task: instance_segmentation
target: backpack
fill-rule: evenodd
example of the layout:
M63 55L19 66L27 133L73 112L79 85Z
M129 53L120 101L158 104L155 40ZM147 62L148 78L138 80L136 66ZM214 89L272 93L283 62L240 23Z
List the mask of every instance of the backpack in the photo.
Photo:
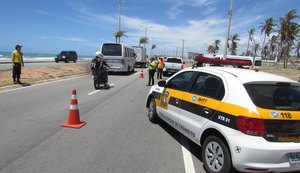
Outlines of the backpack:
M95 58L93 59L92 60L90 66L91 70L97 70L96 66L97 64L97 62Z

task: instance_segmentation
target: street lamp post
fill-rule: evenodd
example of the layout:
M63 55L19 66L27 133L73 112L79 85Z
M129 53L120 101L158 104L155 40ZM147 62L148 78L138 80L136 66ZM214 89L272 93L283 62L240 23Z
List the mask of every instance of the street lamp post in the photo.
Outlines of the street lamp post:
M229 12L229 18L227 30L227 32L224 48L224 53L223 58L226 59L227 53L227 46L229 38L231 23L232 13L233 1L235 0L231 0Z
M145 31L145 37L147 37L147 31L152 28L154 27L146 25L145 26L141 26L139 27L143 27Z
M121 6L123 2L124 4L124 0L118 0L119 6L119 31L121 31Z
M184 55L184 44L185 40L183 38L182 41L182 59Z

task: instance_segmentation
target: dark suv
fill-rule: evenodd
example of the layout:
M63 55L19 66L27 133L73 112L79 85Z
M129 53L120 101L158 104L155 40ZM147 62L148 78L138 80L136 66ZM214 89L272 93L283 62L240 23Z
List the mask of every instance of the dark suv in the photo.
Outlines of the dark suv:
M55 61L57 64L60 61L65 61L63 62L68 63L70 61L74 61L72 62L76 63L78 59L77 53L74 51L63 51L58 55L56 56Z

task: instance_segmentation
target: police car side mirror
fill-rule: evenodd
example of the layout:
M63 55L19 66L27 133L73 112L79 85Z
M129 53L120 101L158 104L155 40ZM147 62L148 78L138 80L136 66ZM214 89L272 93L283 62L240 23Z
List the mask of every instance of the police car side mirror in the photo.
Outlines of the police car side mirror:
M159 87L166 87L166 81L159 81L158 84Z

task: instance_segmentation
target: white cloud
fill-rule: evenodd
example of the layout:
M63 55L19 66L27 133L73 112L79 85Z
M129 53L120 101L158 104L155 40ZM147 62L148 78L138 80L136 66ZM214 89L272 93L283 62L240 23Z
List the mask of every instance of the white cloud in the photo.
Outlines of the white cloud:
M213 18L201 20L190 20L186 25L176 26L172 26L164 25L137 18L133 18L125 16L122 16L124 25L128 28L128 33L127 31L128 38L122 38L128 42L132 44L138 44L139 38L143 36L142 28L138 28L142 24L153 27L147 32L147 35L150 39L150 43L151 45L154 38L154 44L156 44L158 48L165 48L174 50L177 48L181 48L183 38L185 41L185 51L199 51L203 52L206 48L206 45L213 43L214 39L218 39L223 40L218 35L224 33L224 27L221 26L227 23L227 19ZM137 32L139 30L142 32Z
M177 49L181 50L183 38L185 41L185 51L189 51L202 53L206 53L207 46L214 42L215 39L221 39L220 52L222 52L225 38L228 18L224 17L212 16L204 18L200 20L189 20L185 23L181 23L180 25L167 25L158 23L150 20L137 17L133 17L122 15L122 30L126 31L127 37L121 38L121 41L126 44L133 45L137 45L140 37L144 36L144 30L140 25L153 27L147 31L147 35L149 38L149 47L153 44L157 44L157 49L164 49L173 51ZM70 20L88 25L94 25L98 27L105 27L112 32L114 31L118 23L118 15L114 14L108 15L94 12L83 5L72 4L73 8L77 11L78 16L74 17ZM239 43L239 50L242 52L245 48L247 40L245 39L248 37L242 34L238 31L245 30L245 34L250 27L248 26L253 22L261 19L263 16L251 16L233 20L231 33L239 33L241 36L241 40ZM169 15L175 17L181 12L178 9L184 5L197 6L206 6L207 12L213 12L216 8L209 6L217 1L199 0L176 0L171 8L173 13ZM65 40L84 41L89 42L86 40L82 39L74 37L76 38L64 38ZM112 36L110 41L104 38L103 42L114 42L114 38Z
M208 7L208 10L206 7L205 11L207 11L206 15L210 10L212 12L217 8L211 7L208 6L215 4L213 3L216 3L216 0L177 0L173 1L175 0L169 2L173 2L173 3L170 8L166 13L170 18L171 19L176 19L178 15L180 15L182 12L181 8L184 6L188 6L187 7L191 6L195 6L199 7L204 6Z
M63 40L64 41L79 42L87 42L87 40L83 38L75 37L64 37L56 36L55 39Z

